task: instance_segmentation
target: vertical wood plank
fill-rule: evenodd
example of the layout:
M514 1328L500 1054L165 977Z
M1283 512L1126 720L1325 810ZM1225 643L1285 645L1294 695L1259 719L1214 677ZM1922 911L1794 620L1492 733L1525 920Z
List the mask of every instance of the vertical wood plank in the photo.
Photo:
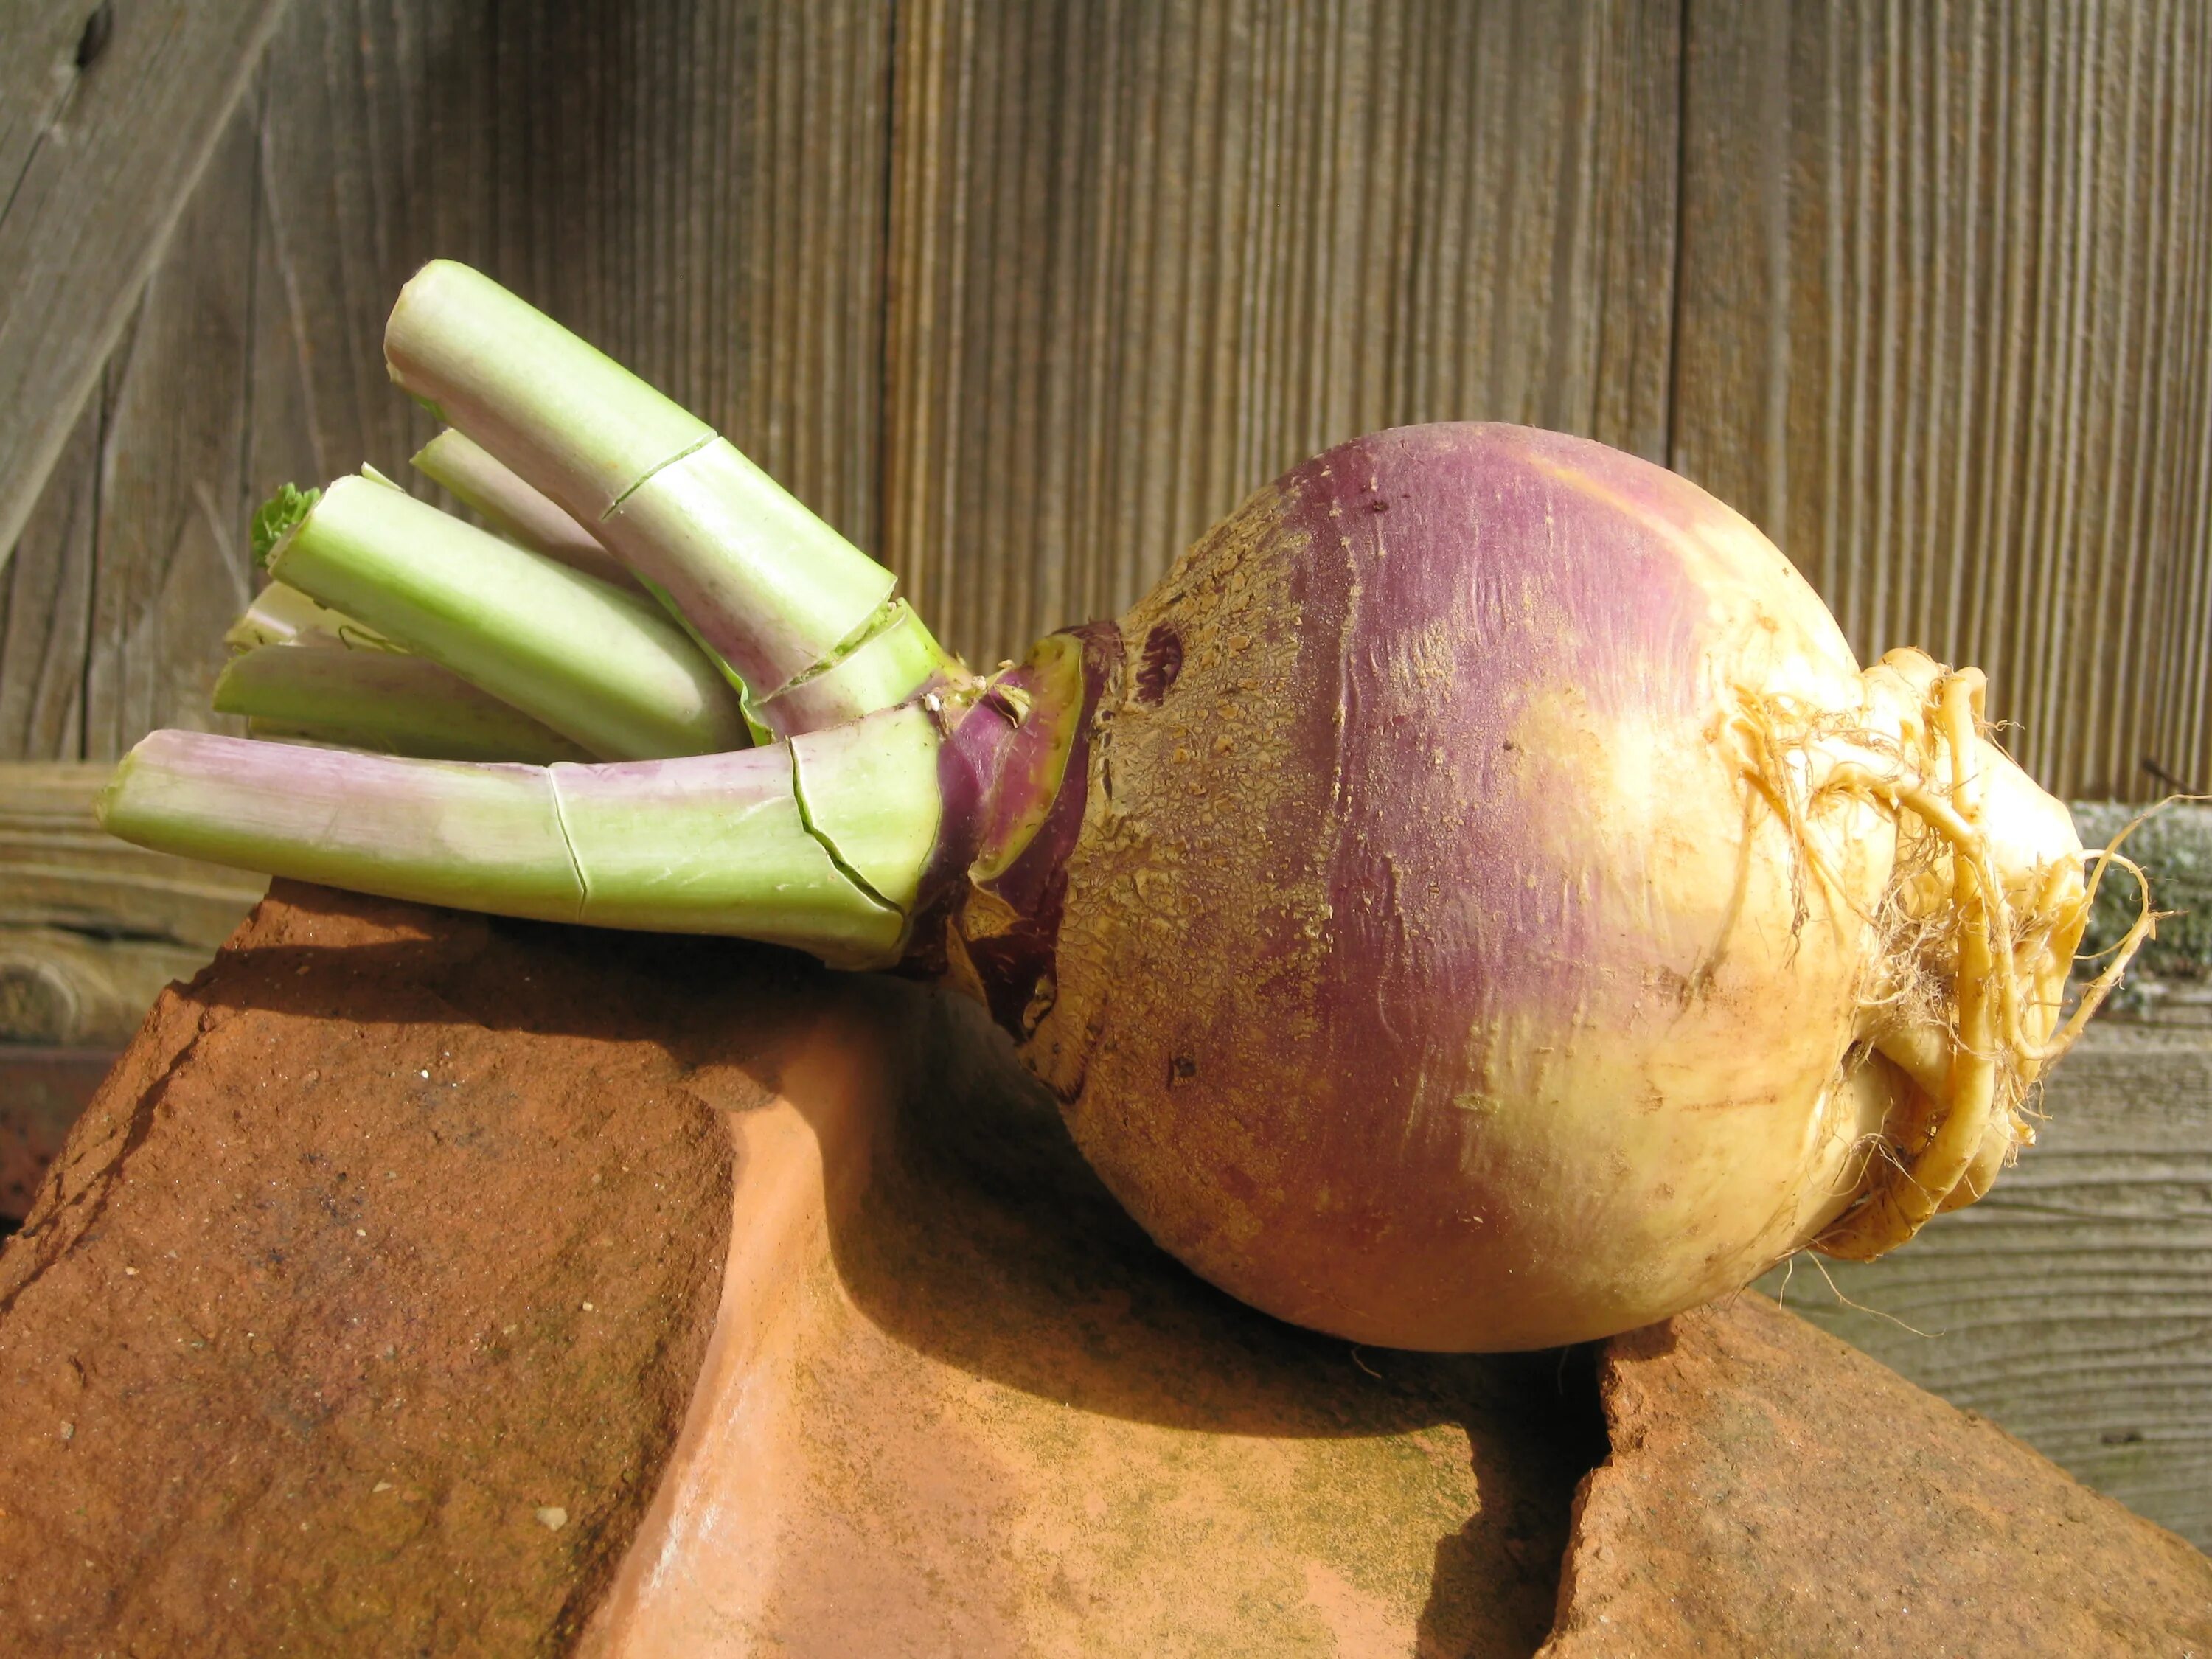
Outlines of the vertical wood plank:
M75 423L0 579L0 758L53 760L81 758L84 734L83 681L90 635L90 598L105 395L103 385Z
M1109 1L910 0L901 10L893 196L884 550L919 604L955 646L988 661L1052 627L1121 609L1210 521L1299 457L1364 430L1418 419L1499 418L1566 428L1663 457L1673 292L1678 8L1638 0L1563 9L1522 0L1136 5Z
M108 366L100 446L84 686L83 758L112 760L156 726L244 732L242 720L213 715L207 701L225 655L221 636L256 586L240 527L251 512L243 476L244 386L252 252L248 234L255 184L255 135L249 118L226 129L142 297L131 332Z
M86 44L92 8L81 0L39 0L11 6L5 17L6 52L0 54L0 189L11 194L75 90L82 71L76 60Z
M2207 279L2208 17L2187 0L2106 8L2086 0L1945 0L1919 7L1879 0L1689 0L1686 65L1684 226L1673 463L1760 521L1823 592L1863 658L1905 643L1986 668L2008 744L2045 786L2067 797L2158 793L2143 761L2193 783L2212 776L2212 728L2204 708L2212 657L2205 424L2212 416L2212 286Z
M485 265L494 240L495 4L438 6L410 0L314 0L289 8L272 46L261 119L249 465L251 489L258 495L289 480L317 484L366 464L415 489L407 459L435 429L428 417L392 388L382 362L381 331L394 295L413 269L439 253Z
M865 544L874 540L890 0L724 0L715 4L504 0L459 8L419 0L325 0L293 8L274 50L290 71L271 80L264 145L270 295L257 334L255 480L271 487L295 460L302 414L319 477L369 462L397 477L434 428L387 384L381 357L382 323L402 283L428 258L458 257L489 270L720 427L809 503Z
M1778 521L1787 497L1788 458L1784 435L1790 378L1789 151L1776 137L1788 131L1791 105L1789 9L1786 0L1744 0L1744 3L1685 6L1680 280L1668 464L1762 525Z

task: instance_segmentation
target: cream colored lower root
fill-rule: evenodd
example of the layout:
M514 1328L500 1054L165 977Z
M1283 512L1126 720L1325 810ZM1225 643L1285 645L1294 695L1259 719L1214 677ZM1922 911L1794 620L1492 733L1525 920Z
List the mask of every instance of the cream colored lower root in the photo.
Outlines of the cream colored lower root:
M1779 734L1790 712L1750 698L1743 726L1753 741L1748 779L1784 820L1805 864L1847 904L1851 900L1812 842L1808 821L1823 797L1854 798L1881 807L1894 819L1908 814L1948 848L1951 867L1948 915L1959 970L1948 991L1948 1018L1897 1026L1877 1047L1914 1081L1885 1133L1889 1156L1869 1160L1863 1194L1814 1244L1826 1255L1870 1260L1908 1240L1934 1214L1972 1202L1988 1191L2016 1146L2033 1139L2022 1108L2038 1074L2075 1041L2155 922L2148 902L2064 1026L2052 1030L2069 965L2052 942L2077 932L2106 872L2114 865L2141 872L2116 850L2133 823L2104 852L2083 895L2068 902L2068 866L2055 865L2039 885L2026 915L2015 915L1980 823L1984 789L1977 773L1984 684L1978 670L1939 675L1929 687L1924 756L1894 755L1896 772L1846 761L1801 793L1784 757L1820 738L1863 738L1829 720L1791 720L1805 734L1787 744ZM1948 762L1948 787L1932 785L1939 749Z
M1939 1213L1961 1208L1985 1196L1994 1185L2000 1171L2019 1142L2024 1125L2014 1114L2000 1116L1993 1115L1985 1126L1981 1146L1962 1176L1937 1207Z
M1936 1132L1907 1164L1879 1165L1870 1174L1868 1196L1814 1242L1827 1255L1869 1260L1907 1240L1950 1200L1980 1158L1991 1129L2002 1126L2006 1149L2010 1145L2009 1103L2000 1103L2001 1076L1993 982L2006 976L1996 974L1986 892L1970 860L1959 857L1954 898L1962 903L1959 974L1956 989L1958 1030L1942 1092L1936 1096Z

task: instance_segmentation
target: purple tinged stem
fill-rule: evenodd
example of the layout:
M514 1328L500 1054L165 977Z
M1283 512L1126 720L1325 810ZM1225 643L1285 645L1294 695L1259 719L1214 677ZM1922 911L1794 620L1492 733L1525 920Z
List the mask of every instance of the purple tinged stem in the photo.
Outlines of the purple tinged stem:
M898 961L939 824L935 724L920 708L888 710L836 730L755 750L608 764L540 767L397 758L170 731L154 733L126 757L100 804L102 824L120 838L176 854L380 895L509 915L648 930L726 934L804 948L841 967L885 966Z

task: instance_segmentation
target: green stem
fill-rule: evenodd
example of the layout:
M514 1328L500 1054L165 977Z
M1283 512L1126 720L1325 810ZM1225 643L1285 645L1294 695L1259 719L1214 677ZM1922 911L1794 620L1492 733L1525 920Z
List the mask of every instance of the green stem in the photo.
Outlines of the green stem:
M904 599L893 599L855 640L846 645L820 670L802 678L754 708L759 723L774 732L806 732L827 728L875 709L896 706L930 686L965 680L965 669L947 656Z
M783 699L786 689L836 669L847 653L883 632L894 578L811 513L710 427L487 277L449 261L428 264L404 289L386 329L386 356L394 379L577 519L678 611L705 646L750 689L753 709L775 731L799 732L912 696L934 679L958 678L963 672L916 619L899 630L905 642L895 672L880 661L873 674L823 686L811 697Z
M454 672L599 757L650 759L744 747L749 738L738 699L714 667L658 606L468 525L391 488L361 477L337 480L273 548L270 574Z
M573 921L580 893L545 769L392 758L175 731L158 731L126 756L98 804L102 825L124 841L207 861L382 895L512 915Z
M563 817L590 894L580 921L646 930L725 933L802 947L839 966L884 966L898 961L942 814L936 777L937 733L922 711L905 708L747 753L652 764L553 769Z
M450 428L439 434L412 458L412 465L485 520L500 537L611 584L643 592L635 577L577 520L515 474L464 433Z
M210 861L392 896L520 916L630 928L730 934L805 949L841 967L883 966L899 959L939 828L936 728L920 709L901 708L840 729L749 751L594 766L476 765L308 749L174 731L153 733L126 757L100 803L102 824L125 841Z
M255 736L300 737L381 752L441 759L547 763L591 760L588 751L428 659L388 651L317 648L293 644L261 645L231 660L216 681L211 702L216 712L246 715Z

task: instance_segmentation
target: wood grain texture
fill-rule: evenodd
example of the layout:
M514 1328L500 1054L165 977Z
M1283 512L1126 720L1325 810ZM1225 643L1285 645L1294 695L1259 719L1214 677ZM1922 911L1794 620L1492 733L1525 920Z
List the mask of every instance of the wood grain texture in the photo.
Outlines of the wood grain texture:
M0 201L10 195L67 105L82 72L77 60L94 46L92 16L96 8L84 0L15 0L4 15L5 52L0 52Z
M162 986L203 967L267 887L264 878L143 850L110 838L96 825L92 804L112 771L105 763L0 763L0 1043L118 1045L128 1041Z
M83 758L116 759L150 728L168 726L244 733L244 721L212 714L208 699L226 654L221 635L258 586L240 528L254 507L243 467L247 410L242 397L252 297L252 222L256 148L251 121L239 118L227 125L105 374L84 688Z
M0 925L0 1061L15 1044L83 1046L111 1049L128 1042L163 988L172 982L189 979L209 963L210 951L151 940L90 936L52 928L20 928Z
M2212 18L2193 0L1895 3L1892 0L1691 0L1686 15L1683 272L1671 463L1758 519L1820 589L1863 656L1905 643L1986 668L2012 748L2061 797L2157 794L2144 758L2193 783L2212 775L2212 531L2206 435L2212 431L2212 229L2206 206L2212 124Z
M1667 463L1774 533L1785 515L1788 477L1785 425L1790 358L1790 151L1777 137L1789 132L1793 89L1788 82L1789 9L1755 1L1750 4L1685 5L1678 291Z
M52 471L0 582L7 606L0 639L0 756L44 759L115 758L155 726L177 726L243 733L244 722L210 713L208 696L224 655L222 634L256 583L241 530L254 501L243 458L252 409L245 398L252 291L256 127L249 109L227 124Z
M1980 1203L1937 1218L1908 1247L1875 1263L1825 1262L1833 1291L1808 1257L1762 1280L1759 1287L1954 1404L1984 1413L2091 1485L2204 1547L2212 1548L2212 1032L2099 1022L2050 1078L2038 1143Z
M100 372L272 27L280 0L113 0L105 29L86 30L94 5L81 0L70 17L42 3L7 19L8 47L27 52L3 76L11 106L0 125L0 550L13 549L78 412Z
M1297 459L1364 430L1413 420L1487 417L1569 428L1654 455L1663 453L1672 287L1677 61L1674 3L1300 3L1018 5L1001 0L912 0L900 10L889 355L884 554L948 642L988 662L1048 629L1122 609L1211 521Z
M7 10L7 53L0 53L0 181L10 193L77 81L77 52L93 9L82 0L20 0Z
M76 421L10 558L0 570L0 757L80 757L84 747L83 681L90 647L91 600L101 438L107 400L105 373L82 416Z
M428 0L305 0L291 8L275 45L264 118L251 471L258 487L298 474L325 478L368 461L398 479L434 427L388 384L380 352L384 321L400 285L428 258L456 257L486 269L714 423L849 536L874 540L890 0L722 0L714 4L511 0L457 6Z
M163 940L213 953L266 888L267 878L147 850L115 840L100 830L93 815L95 798L112 774L105 763L0 763L0 924L15 927L52 927L94 936L126 936Z

